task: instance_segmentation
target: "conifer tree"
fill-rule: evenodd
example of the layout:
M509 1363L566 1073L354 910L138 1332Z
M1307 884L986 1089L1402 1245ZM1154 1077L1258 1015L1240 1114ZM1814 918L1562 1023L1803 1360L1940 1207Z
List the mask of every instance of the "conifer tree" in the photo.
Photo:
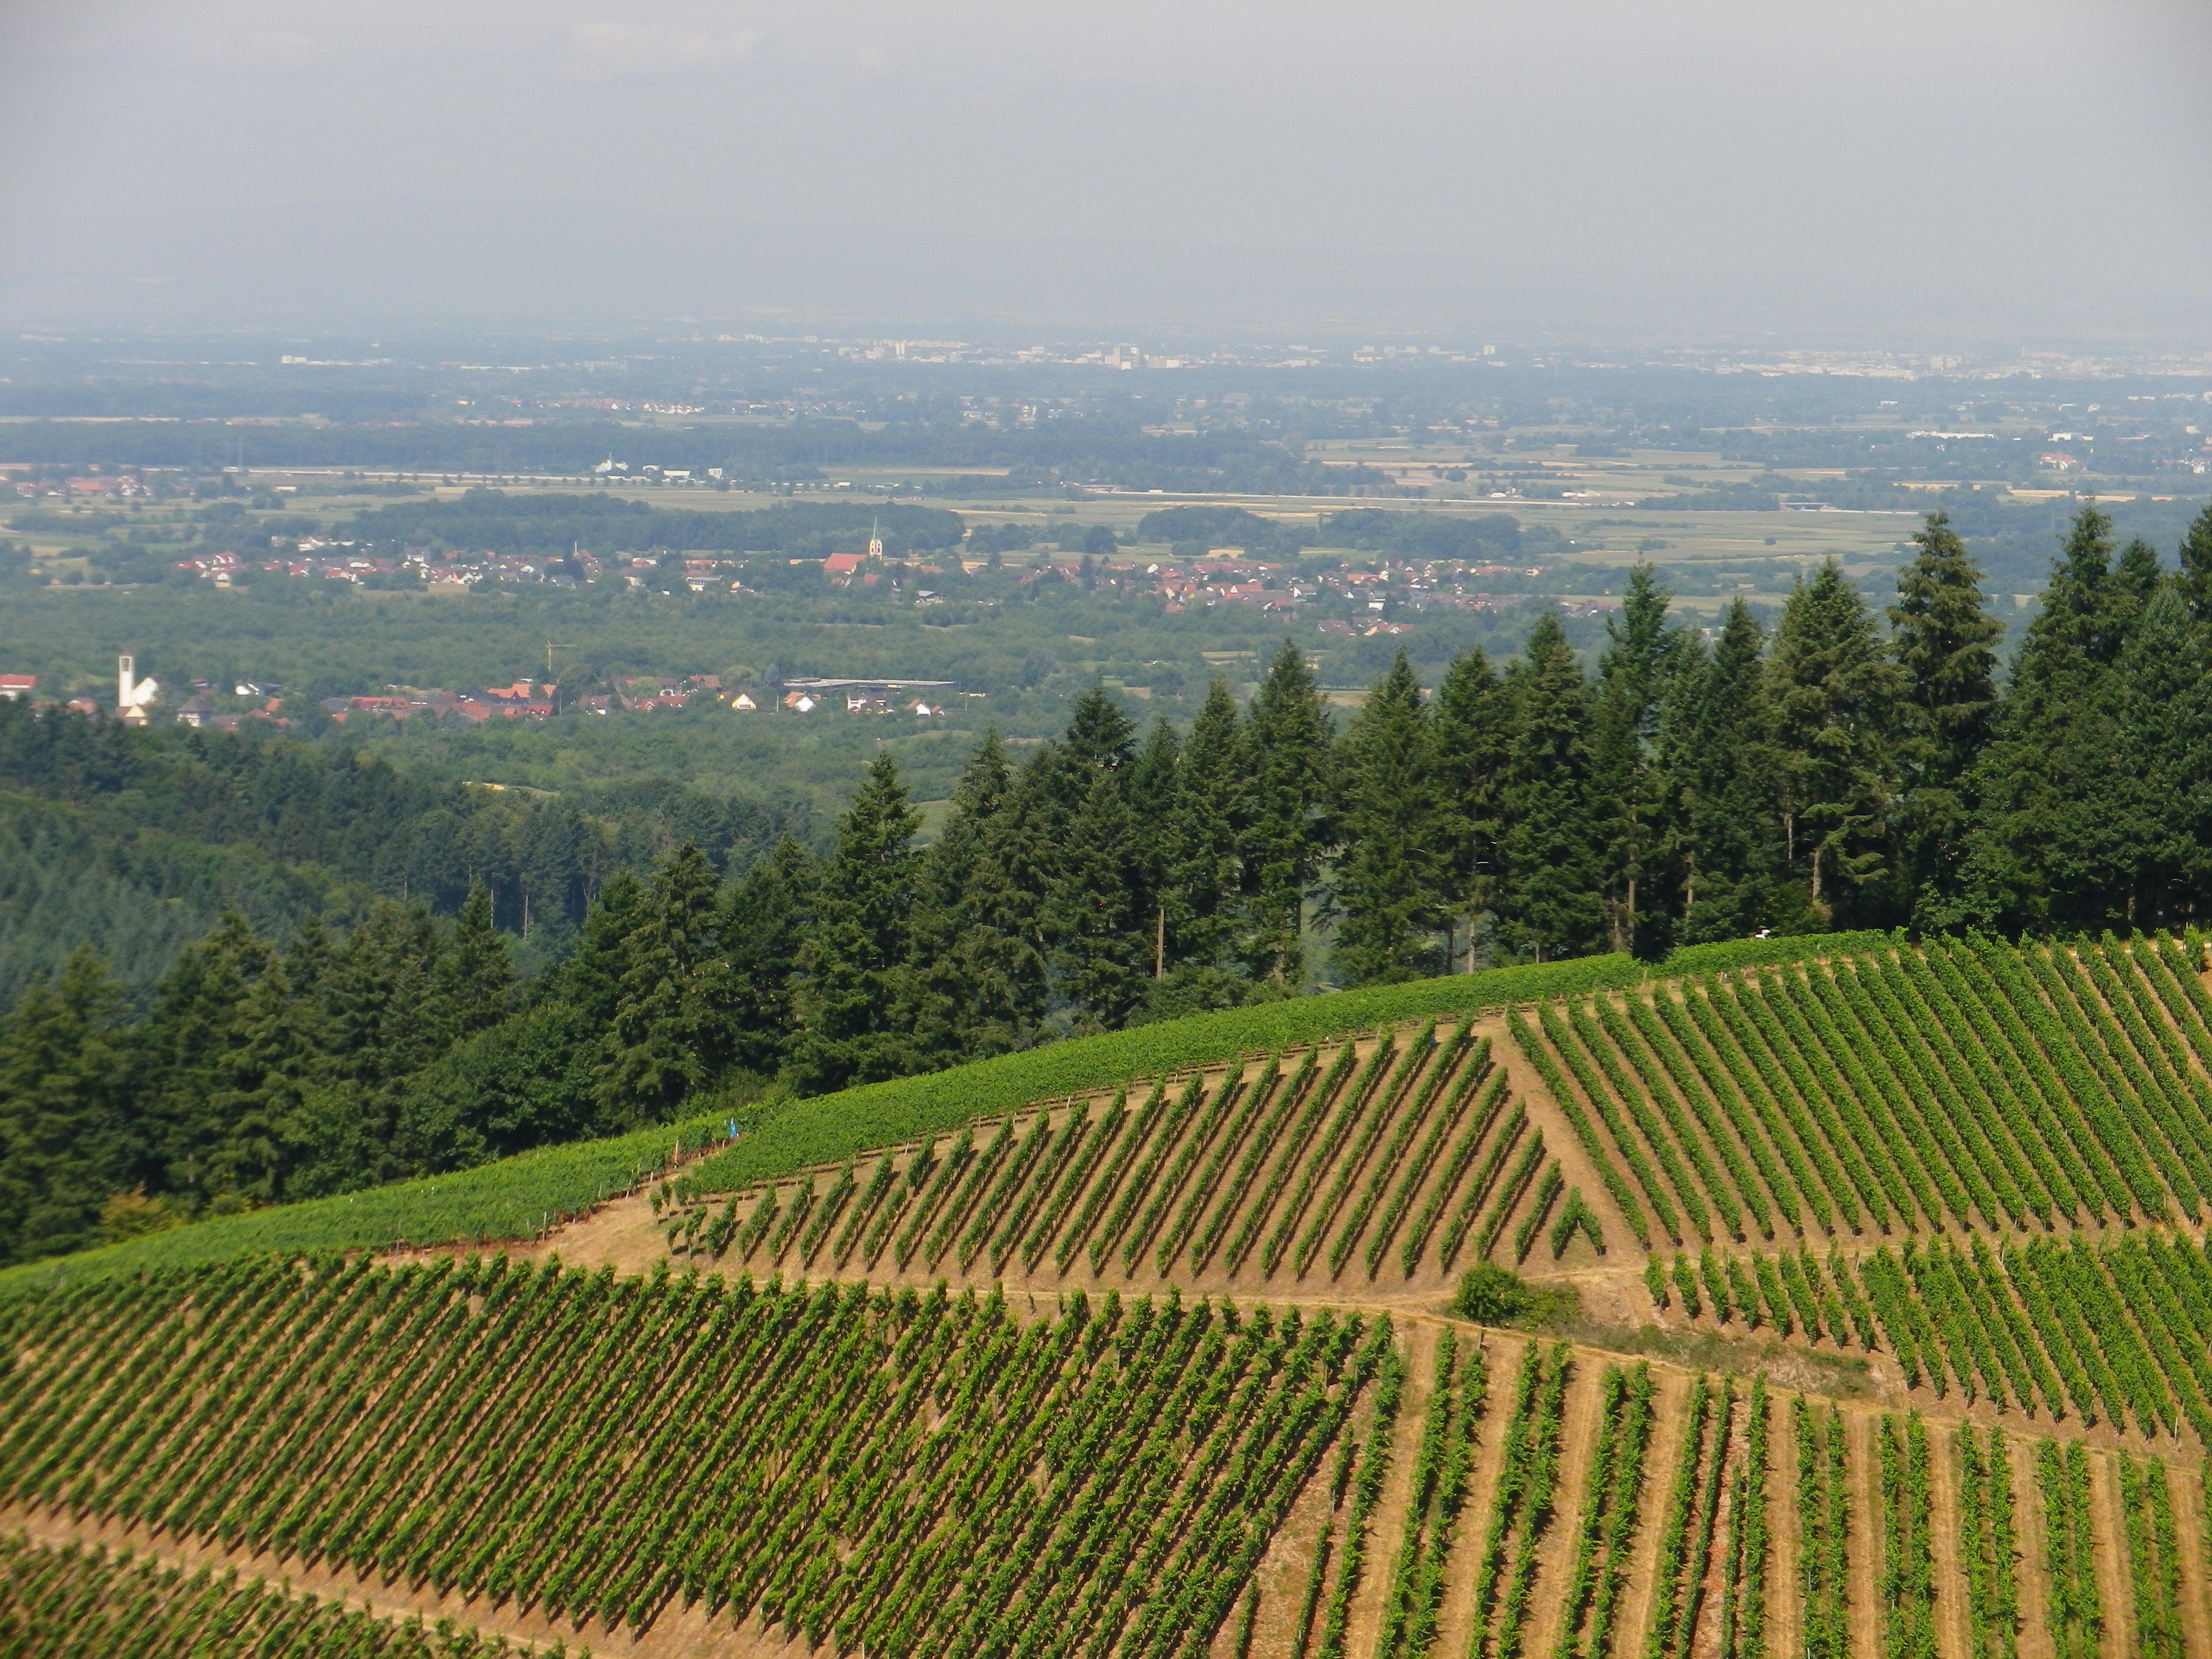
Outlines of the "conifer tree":
M1136 753L1134 724L1103 685L1095 685L1077 698L1061 741L1061 750L1077 770L1085 775L1078 795L1087 795L1090 771L1116 771L1132 763Z
M498 1023L511 1009L515 974L504 936L494 925L490 893L480 881L472 885L456 918L450 946L438 962L435 987L446 1042L463 1039ZM288 974L298 986L300 978L291 951L287 954Z
M1124 795L1129 808L1142 871L1142 884L1152 908L1151 974L1155 981L1165 979L1169 961L1169 919L1171 871L1175 861L1174 829L1178 817L1181 787L1181 744L1170 722L1163 715L1155 720L1141 748L1121 776L1125 779Z
M1666 620L1670 597L1648 564L1638 563L1630 573L1620 618L1607 621L1608 647L1600 657L1593 749L1593 787L1600 811L1611 949L1662 955L1669 941L1662 859L1670 839L1670 793L1662 763L1659 727L1662 703L1681 643Z
M2105 926L2125 906L2115 898L2132 888L2135 852L2128 838L2135 791L2112 677L2125 641L2130 590L2116 580L2111 520L2091 503L2079 512L2062 547L2039 607L2021 641L1993 740L1973 775L1981 805L1970 840L1961 918L2008 929Z
M1787 926L1802 908L1787 879L1767 731L1763 630L1748 605L1738 597L1725 611L1719 636L1709 654L1698 647L1690 653L1662 709L1662 739L1665 769L1678 793L1674 860L1682 879L1680 939L1692 944L1741 938L1776 924Z
M643 889L634 872L626 866L617 869L606 882L586 915L577 948L562 969L562 998L576 1008L587 1026L599 1030L611 1021L622 995L621 981L627 967L628 940L643 903Z
M817 899L820 874L815 858L789 834L781 836L769 854L729 890L720 928L733 978L729 1057L735 1066L757 1076L772 1077L782 1066L793 1024L793 997L799 958Z
M2212 624L2212 504L2208 504L2190 524L2179 549L2179 589L2195 622L2200 624Z
M841 823L836 850L823 873L813 933L801 951L800 1025L792 1065L802 1087L817 1091L902 1075L911 1065L911 1037L901 1027L917 868L912 842L920 823L891 757L879 753Z
M2197 920L2212 892L2212 779L2207 778L2205 759L2212 750L2212 657L2208 652L2208 629L2196 621L2179 581L2162 582L2141 614L2115 667L2115 692L2123 745L2114 801L2121 814L2108 828L2113 841L2132 852L2128 883L2106 905L2122 927L2178 928Z
M601 1057L595 1073L600 1103L611 1121L629 1125L666 1121L686 1096L711 1081L728 1061L738 989L722 939L723 909L716 872L696 845L687 843L652 873L628 939L619 1000L601 1044Z
M945 1064L1014 1047L1026 1033L1025 1013L1042 999L1042 963L1023 975L1013 966L1033 957L1022 906L1014 902L1001 856L1018 783L995 730L988 732L956 787L942 835L920 861L904 1024L910 1030L918 1063ZM1036 988L1028 998L1017 990L1017 981Z
M137 1036L134 1086L143 1131L131 1150L134 1177L156 1190L177 1193L197 1203L211 1192L212 1165L228 1129L213 1104L218 1091L228 1088L246 992L270 967L276 953L236 912L228 912L208 935L181 952L157 987L149 1018ZM320 972L329 972L327 943L319 926L313 931Z
M122 994L97 954L87 945L74 952L56 980L38 974L0 1026L0 1261L24 1261L93 1244L101 1204L119 1188L129 1160L125 1115L128 1105Z
M1216 969L1226 963L1234 951L1240 924L1237 908L1242 879L1239 847L1245 793L1238 709L1227 684L1218 677L1212 681L1182 750L1174 809L1167 826L1170 861L1166 895L1170 963Z
M1803 881L1808 905L1824 920L1886 872L1895 786L1887 749L1896 698L1896 670L1885 656L1868 607L1832 558L1809 580L1796 583L1785 606L1767 667L1768 700L1787 857Z
M1053 902L1060 982L1070 1002L1080 1012L1078 1030L1118 1029L1140 1000L1152 974L1153 904L1145 884L1145 862L1129 806L1113 773L1099 770L1071 827Z
M1980 588L1981 568L1940 510L1911 538L1919 551L1898 578L1898 602L1890 608L1891 648L1902 675L1896 744L1905 881L1924 918L1942 916L1954 897L1972 806L1966 783L1994 730L1996 706L1995 643L2002 636L2003 625L1986 611Z
M1273 660L1243 728L1243 764L1248 790L1242 862L1250 931L1244 951L1255 971L1288 988L1302 979L1305 902L1334 833L1327 812L1332 728L1318 688L1299 648L1287 639Z
M1547 611L1534 623L1523 653L1507 675L1516 720L1505 777L1504 854L1506 885L1500 908L1510 943L1540 961L1588 952L1599 945L1606 933L1600 826L1591 794L1595 714L1590 690L1556 613Z
M1455 916L1465 921L1467 948L1462 965L1472 972L1480 919L1492 911L1500 890L1505 774L1513 739L1512 699L1479 646L1453 659L1438 688L1434 706L1434 742L1439 787L1438 902L1449 926Z
M1340 917L1334 955L1349 983L1386 982L1417 977L1425 967L1430 937L1440 924L1437 902L1444 836L1431 715L1406 653L1401 649L1345 735L1336 766L1342 845L1333 871L1334 907Z

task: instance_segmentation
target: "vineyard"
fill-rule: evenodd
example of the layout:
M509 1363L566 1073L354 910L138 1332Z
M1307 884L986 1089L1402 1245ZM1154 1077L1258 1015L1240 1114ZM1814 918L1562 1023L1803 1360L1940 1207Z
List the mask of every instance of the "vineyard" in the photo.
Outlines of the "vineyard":
M1363 1042L1352 1041L1002 1117L919 1146L896 1147L716 1204L699 1195L697 1177L673 1183L661 1223L667 1249L679 1259L807 1275L972 1279L1056 1288L1094 1284L1435 1285L1477 1260L1560 1259L1577 1240L1591 1253L1606 1248L1603 1230L1470 1018Z
M190 1253L145 1272L58 1273L0 1304L0 1651L481 1655L586 1647L601 1654L1157 1655L1199 1659L2061 1659L2212 1654L2212 1011L2198 945L2167 939L2040 946L1858 939L1831 957L1746 952L1698 975L1549 981L1560 995L1243 1054L954 1115L959 1073L933 1080L920 1133L765 1174L670 1133L664 1160L578 1218L502 1250ZM1580 1299L1533 1331L1486 1328L1452 1311L1461 1278L1479 1265Z

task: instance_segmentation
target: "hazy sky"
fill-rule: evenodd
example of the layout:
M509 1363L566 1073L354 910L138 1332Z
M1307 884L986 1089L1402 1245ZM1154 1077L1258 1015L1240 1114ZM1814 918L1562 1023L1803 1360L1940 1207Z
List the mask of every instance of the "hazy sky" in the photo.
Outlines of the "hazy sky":
M1650 0L1426 4L1007 3L618 4L493 0L9 0L0 7L0 316L144 314L640 319L663 313L1059 319L1072 324L1417 321L1588 328L1869 327L2212 335L2212 3Z

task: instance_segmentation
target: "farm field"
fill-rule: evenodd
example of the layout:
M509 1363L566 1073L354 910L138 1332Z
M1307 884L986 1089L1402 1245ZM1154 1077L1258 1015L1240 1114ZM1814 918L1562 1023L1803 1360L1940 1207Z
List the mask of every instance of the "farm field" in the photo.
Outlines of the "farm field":
M2212 1003L2199 940L1907 944L1858 937L1803 952L1720 950L1671 974L1514 981L1510 1006L1450 1009L1011 1103L979 1088L977 1116L953 1122L936 1098L895 1145L818 1139L819 1162L676 1152L637 1185L537 1237L388 1252L204 1252L125 1272L61 1273L0 1303L11 1370L0 1406L0 1629L35 1632L63 1607L147 1606L182 1631L222 1617L333 1632L252 1651L413 1652L407 1620L452 1621L458 1642L641 1654L943 1653L1595 1659L2175 1655L2211 1651ZM1462 1277L1480 1267L1493 1300L1455 1307Z

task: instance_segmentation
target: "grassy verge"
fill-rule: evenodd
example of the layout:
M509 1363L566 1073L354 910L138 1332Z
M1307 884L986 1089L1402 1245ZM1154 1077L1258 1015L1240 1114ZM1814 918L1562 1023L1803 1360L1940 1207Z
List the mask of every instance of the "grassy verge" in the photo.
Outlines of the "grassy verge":
M68 1279L170 1267L189 1267L261 1251L354 1250L524 1238L635 1185L664 1167L678 1144L697 1147L713 1130L705 1121L659 1127L618 1137L546 1148L470 1170L207 1220L94 1250L0 1270L0 1297L37 1293Z

